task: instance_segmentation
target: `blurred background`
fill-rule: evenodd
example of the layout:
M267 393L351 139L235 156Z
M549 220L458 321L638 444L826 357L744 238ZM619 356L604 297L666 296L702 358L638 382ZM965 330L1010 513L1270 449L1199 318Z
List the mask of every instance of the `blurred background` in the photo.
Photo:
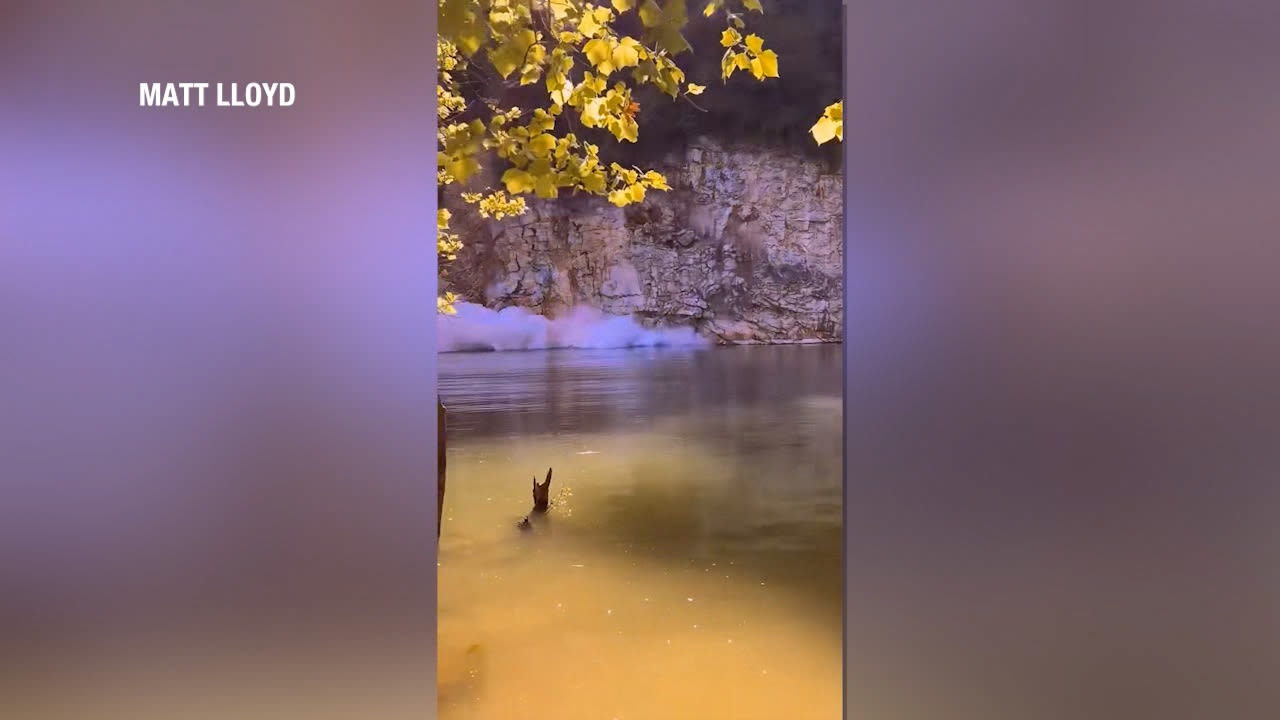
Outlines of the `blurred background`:
M846 103L846 277L876 269L876 283L846 283L847 716L873 718L1264 718L1278 715L1280 492L1280 336L1276 332L1277 286L1280 93L1276 92L1280 7L1260 2L979 0L925 9L877 1L849 4Z
M434 713L434 402L433 104L432 7L422 3L238 3L209 5L122 2L16 2L0 10L0 350L0 716L8 718L423 718ZM140 109L139 81L294 82L299 94L294 107L276 110Z

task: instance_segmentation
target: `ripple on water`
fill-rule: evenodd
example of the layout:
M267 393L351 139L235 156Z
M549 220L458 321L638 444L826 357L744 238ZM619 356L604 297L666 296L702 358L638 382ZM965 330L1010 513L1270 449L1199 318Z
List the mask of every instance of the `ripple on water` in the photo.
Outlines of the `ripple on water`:
M839 507L841 475L839 404L821 398L832 379L838 394L840 365L820 359L823 348L802 347L740 356L737 349L705 353L619 357L588 353L521 353L523 360L448 366L441 385L452 414L448 517L441 543L439 645L442 720L511 718L513 713L566 720L607 717L718 718L838 718L842 696L841 541ZM530 509L530 476L554 465L556 500L543 526L521 534L513 524ZM765 369L773 384L769 391L752 390ZM480 669L467 648L484 648Z

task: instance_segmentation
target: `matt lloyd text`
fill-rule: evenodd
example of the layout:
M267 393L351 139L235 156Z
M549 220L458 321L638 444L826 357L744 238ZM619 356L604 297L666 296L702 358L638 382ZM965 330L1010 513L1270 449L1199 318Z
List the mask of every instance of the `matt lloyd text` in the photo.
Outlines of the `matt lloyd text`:
M292 83L270 82L265 83L251 82L242 86L238 83L215 83L210 93L210 82L180 82L176 83L139 83L139 103L141 107L203 107L210 104L220 107L288 107L294 104L296 97L296 89Z

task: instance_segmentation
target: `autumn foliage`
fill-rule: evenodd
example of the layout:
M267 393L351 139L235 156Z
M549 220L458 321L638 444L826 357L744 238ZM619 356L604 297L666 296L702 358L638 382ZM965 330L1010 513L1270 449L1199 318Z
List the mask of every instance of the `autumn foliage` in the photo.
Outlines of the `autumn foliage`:
M655 170L604 160L597 139L633 144L639 139L642 111L637 92L652 87L672 101L698 108L696 98L709 88L688 81L680 63L694 51L684 33L690 20L685 0L451 0L438 0L438 184L457 185L482 216L498 219L525 213L525 197L556 198L563 192L597 195L620 207L643 201L647 193L669 190L666 178ZM711 0L700 11L706 18L722 17L720 73L722 82L741 71L762 82L779 76L779 57L751 27L765 12L759 0ZM438 255L442 268L457 255L462 240L450 230L450 212L438 210ZM840 102L830 106L810 131L819 144L842 138ZM473 187L482 167L497 169L498 186ZM439 311L449 313L455 297L447 293L438 300ZM512 96L530 100L515 105Z

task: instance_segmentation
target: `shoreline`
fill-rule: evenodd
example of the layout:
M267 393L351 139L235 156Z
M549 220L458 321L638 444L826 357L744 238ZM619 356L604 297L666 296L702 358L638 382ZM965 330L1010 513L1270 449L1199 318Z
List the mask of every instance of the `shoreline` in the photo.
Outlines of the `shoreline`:
M696 345L644 345L622 346L607 348L593 348L566 346L562 347L530 348L499 350L491 348L481 348L437 351L437 355L496 353L540 352L574 350L598 351L605 350L673 349L694 349L763 346L793 346L836 345L844 343L842 339L831 340L819 339L802 339L800 340L754 341L713 341L704 346Z

